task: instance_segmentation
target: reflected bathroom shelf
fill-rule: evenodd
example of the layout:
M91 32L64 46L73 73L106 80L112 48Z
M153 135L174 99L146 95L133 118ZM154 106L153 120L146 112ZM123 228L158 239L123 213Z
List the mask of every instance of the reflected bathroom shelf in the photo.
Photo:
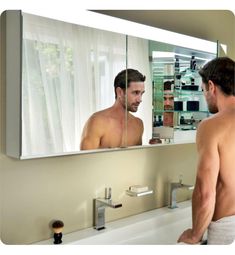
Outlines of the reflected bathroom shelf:
M207 106L201 86L202 80L199 71L206 62L215 57L216 53L210 54L204 54L202 50L196 52L189 49L169 48L168 46L152 43L150 46L150 51L152 83L153 98L152 109L152 135L153 137L157 135L156 127L170 127L174 128L174 138L170 140L170 143L176 143L183 140L181 139L177 139L182 137L184 141L195 141L194 136L187 136L187 139L184 138L185 132L190 131L196 132L199 123L210 115Z

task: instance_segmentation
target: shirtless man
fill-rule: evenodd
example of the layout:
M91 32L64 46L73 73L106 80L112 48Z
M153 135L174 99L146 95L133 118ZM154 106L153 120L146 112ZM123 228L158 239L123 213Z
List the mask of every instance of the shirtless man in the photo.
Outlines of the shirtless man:
M114 80L115 98L115 103L111 107L95 113L90 117L85 125L82 135L80 150L88 150L102 148L110 148L132 146L142 144L143 124L142 120L134 116L130 112L136 112L142 100L142 96L144 92L144 86L145 76L136 70L132 69L125 69L118 74ZM126 87L126 73L127 75L127 90Z
M235 62L227 57L221 57L213 60L206 64L199 72L202 78L202 87L208 106L210 112L215 114L200 123L197 133L197 146L199 157L195 187L192 198L192 228L183 232L178 241L193 244L198 243L202 238L204 232L208 229L207 244L231 244L235 239L235 166L234 162L235 156Z

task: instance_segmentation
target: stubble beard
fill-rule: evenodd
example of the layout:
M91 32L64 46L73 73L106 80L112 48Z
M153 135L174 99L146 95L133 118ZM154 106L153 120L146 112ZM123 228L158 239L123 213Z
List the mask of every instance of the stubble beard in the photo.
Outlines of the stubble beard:
M132 112L137 112L138 110L138 108L139 104L138 106L132 105L134 106L130 105L127 105L127 111Z

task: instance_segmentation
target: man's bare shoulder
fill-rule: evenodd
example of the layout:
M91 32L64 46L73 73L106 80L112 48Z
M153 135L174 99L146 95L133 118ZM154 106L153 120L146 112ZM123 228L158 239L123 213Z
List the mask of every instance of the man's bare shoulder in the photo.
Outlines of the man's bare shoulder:
M224 112L219 112L201 121L198 127L197 132L197 142L203 144L210 141L218 144L221 143L226 135L227 134L231 132L235 129L235 110L234 112L228 111L222 111Z
M140 118L135 116L131 114L129 114L129 118L133 121L137 123L135 124L143 125L143 122Z
M93 113L91 116L90 116L85 125L83 131L83 135L81 136L88 136L95 135L101 137L104 133L104 128L108 123L108 118L105 113L106 111L104 110ZM105 126L104 124L105 122Z
M90 116L89 120L92 122L98 122L107 121L107 120L110 116L110 108L108 108L94 113Z
M137 131L135 132L139 132L141 135L142 136L144 130L144 126L143 122L140 118L135 116L131 114L129 116L129 123L132 127L133 128Z
M217 114L214 114L202 120L199 125L199 128L203 128L208 127L212 125L214 125L218 122L220 121L221 117L222 117L220 113L215 113Z
M213 115L209 117L202 120L199 125L197 129L197 135L196 139L198 144L204 144L205 146L205 142L209 140L215 136L215 126L216 126L218 121L217 116Z
M234 123L235 125L235 111L231 111L227 110L229 111L224 111L214 114L207 118L202 120L199 125L199 129L204 129L206 128L211 129L216 132L218 132L218 128L219 130L220 128L224 130L231 124Z

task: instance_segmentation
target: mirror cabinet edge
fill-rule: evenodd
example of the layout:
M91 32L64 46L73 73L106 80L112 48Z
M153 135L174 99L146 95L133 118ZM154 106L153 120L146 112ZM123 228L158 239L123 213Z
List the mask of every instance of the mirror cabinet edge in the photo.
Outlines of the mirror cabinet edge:
M22 107L21 102L21 88L22 66L22 14L21 10L5 10L1 15L1 39L3 43L2 48L2 58L1 60L3 64L1 72L3 76L3 85L5 90L6 102L4 106L6 111L5 126L5 140L6 149L5 147L6 155L17 159L21 159L21 142L22 130L21 125L22 115L21 111Z

